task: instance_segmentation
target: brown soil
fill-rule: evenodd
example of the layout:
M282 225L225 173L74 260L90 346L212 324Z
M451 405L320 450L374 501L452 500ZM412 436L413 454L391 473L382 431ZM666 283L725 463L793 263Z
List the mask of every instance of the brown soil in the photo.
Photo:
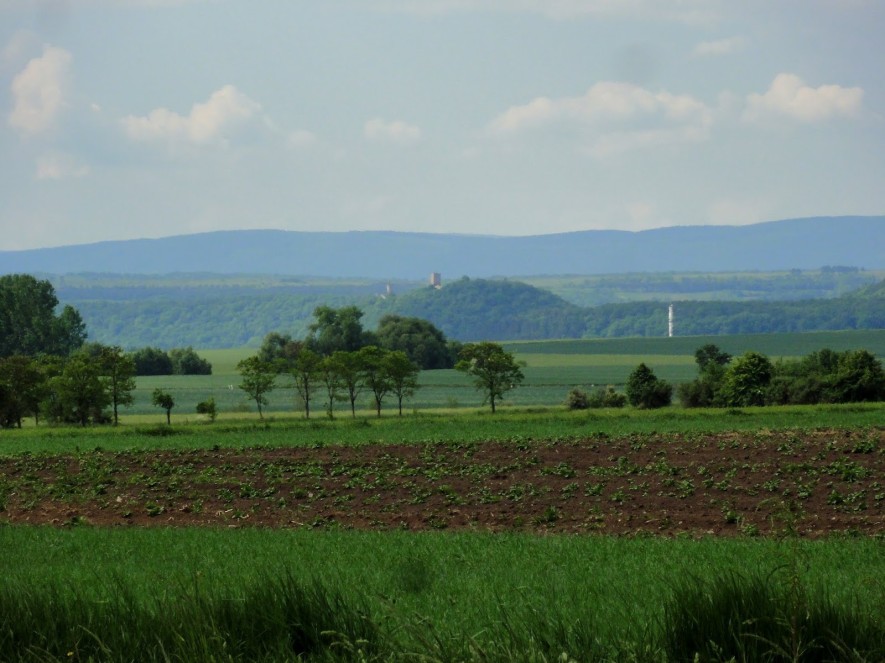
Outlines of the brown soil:
M516 530L579 533L687 535L768 535L788 530L812 538L836 532L865 535L885 535L885 434L884 430L734 433L703 435L638 435L616 439L597 437L578 440L344 447L146 452L93 452L64 456L34 455L0 459L0 521L33 524L116 526L331 527L386 530L467 529L482 531Z

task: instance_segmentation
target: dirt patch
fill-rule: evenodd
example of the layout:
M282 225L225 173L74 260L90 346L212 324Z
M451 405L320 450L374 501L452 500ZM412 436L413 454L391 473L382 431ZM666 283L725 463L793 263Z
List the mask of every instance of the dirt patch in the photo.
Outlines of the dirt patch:
M348 528L388 530L467 529L486 531L520 530L577 533L687 535L768 535L789 530L809 538L835 533L885 535L884 429L851 431L818 430L698 435L645 434L613 439L602 436L570 440L305 448L110 453L99 451L62 456L29 455L0 459L0 520L13 523L112 526L171 526Z

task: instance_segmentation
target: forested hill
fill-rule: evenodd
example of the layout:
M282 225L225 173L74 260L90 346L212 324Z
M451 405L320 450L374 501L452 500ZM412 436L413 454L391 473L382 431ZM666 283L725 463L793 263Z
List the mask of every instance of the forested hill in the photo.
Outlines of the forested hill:
M301 275L390 279L421 279L431 272L441 272L445 278L563 274L614 274L632 272L691 272L814 269L829 265L876 269L885 268L885 216L867 217L823 217L777 221L743 226L689 226L664 228L640 232L592 231L517 237L388 232L351 232L225 231L156 239L99 242L94 244L19 251L0 251L0 273L69 274L83 272L142 274L192 273Z
M871 298L885 300L885 280L872 284L859 290L852 294L853 298L867 299Z
M667 302L612 303L587 309L570 303L549 292L515 281L461 278L436 291L428 286L382 299L377 295L277 292L197 297L188 290L177 299L169 295L133 301L91 299L71 302L81 313L91 340L132 348L144 346L214 348L258 345L266 334L273 331L304 337L316 306L358 305L365 311L365 328L374 328L382 315L390 313L427 318L454 340L513 340L596 337L663 336L667 334ZM781 302L675 301L677 336L885 328L885 297L849 295L836 298Z
M580 337L585 333L587 310L570 303L551 293L520 282L501 280L474 280L462 278L440 289L429 287L413 291L401 296L376 301L366 310L371 321L385 313L393 313L430 320L451 338L466 341L494 339L516 339L573 338Z

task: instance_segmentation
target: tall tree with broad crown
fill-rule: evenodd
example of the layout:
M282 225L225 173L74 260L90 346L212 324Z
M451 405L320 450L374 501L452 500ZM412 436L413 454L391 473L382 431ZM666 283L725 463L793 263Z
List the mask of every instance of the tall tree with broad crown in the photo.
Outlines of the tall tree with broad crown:
M462 347L459 354L460 359L454 369L473 377L476 388L485 394L485 401L489 402L493 413L496 411L496 402L502 399L505 393L522 383L524 377L519 364L515 359L512 353L507 352L500 344L490 342L468 343Z
M33 359L22 355L16 355L0 359L0 427L22 427L22 419L29 414L37 415L41 398L45 387L46 379Z
M82 345L86 338L85 326L78 311L67 305L57 316L55 311L59 304L52 284L47 280L39 280L28 274L0 275L0 356L51 354L69 356Z

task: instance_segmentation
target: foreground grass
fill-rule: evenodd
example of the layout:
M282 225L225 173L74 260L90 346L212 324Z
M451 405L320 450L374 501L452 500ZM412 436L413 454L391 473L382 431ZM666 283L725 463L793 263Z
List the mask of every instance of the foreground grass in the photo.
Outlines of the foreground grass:
M309 420L295 414L273 415L261 420L255 415L224 415L213 424L172 414L172 426L165 426L165 415L124 417L118 427L71 427L29 426L23 429L0 431L0 454L8 455L26 452L58 453L99 448L110 450L187 449L377 444L382 443L467 442L493 440L501 441L525 439L571 439L592 435L624 436L632 433L669 432L691 433L795 429L879 427L885 420L885 403L869 404L772 407L736 409L684 409L675 407L648 411L627 409L617 410L567 411L560 407L534 408L502 408L495 416L484 410L447 410L406 414L403 418L388 413L380 419L363 412L355 420L347 416L329 420L319 415Z
M0 527L0 550L17 552L0 558L0 660L296 660L538 660L691 660L697 651L703 660L726 660L735 654L751 661L782 648L784 654L767 660L825 660L834 658L832 645L845 648L844 660L880 660L884 633L876 617L885 606L885 555L880 541L844 539L815 542L629 539L484 534L328 532L249 530L113 530ZM791 658L799 644L808 655ZM715 640L704 640L704 634L718 630Z

